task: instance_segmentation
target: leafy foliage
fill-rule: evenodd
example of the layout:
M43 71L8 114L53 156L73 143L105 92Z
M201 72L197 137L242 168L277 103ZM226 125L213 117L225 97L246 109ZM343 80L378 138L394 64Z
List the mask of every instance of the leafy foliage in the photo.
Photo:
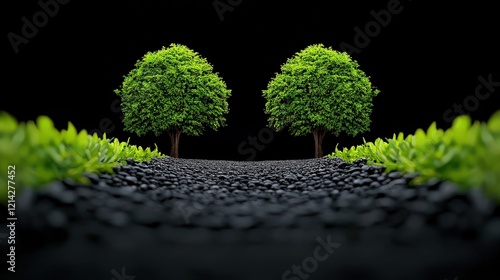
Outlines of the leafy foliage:
M293 136L303 136L311 133L315 129L325 130L333 133L337 136L342 132L352 136L368 130L370 122L370 116L372 109L372 98L380 92L373 87L368 77L359 68L359 64L346 53L335 51L330 47L326 48L321 44L310 46L298 53L281 66L281 71L269 82L268 88L262 92L266 100L265 111L269 116L269 125L279 131L287 127Z
M148 52L142 59L137 61L133 70L126 75L120 88L114 92L121 97L121 104L124 115L124 122L125 130L141 135L152 132L157 136L164 132L179 130L188 135L195 136L201 135L206 127L216 130L220 127L225 125L225 116L229 111L227 100L231 92L218 74L213 72L213 66L198 54L185 46L177 44L171 44L169 48L164 47L160 50L155 52Z
M337 157L346 161L351 162L360 158L366 158L368 164L386 166L386 172L397 170L407 173L415 172L420 175L411 183L420 183L432 178L436 178L451 181L465 189L477 187L481 188L496 201L500 202L500 111L496 111L490 118L488 122L472 122L469 116L464 115L456 118L448 130L438 129L434 121L427 130L419 129L413 134L405 136L401 133L385 140L378 138L373 142L366 142L362 145L355 146L341 150L336 149L329 157Z
M55 128L51 119L46 116L39 116L36 121L19 122L12 116L5 112L0 112L0 165L6 174L8 165L16 165L16 174L14 180L16 191L20 191L25 187L32 187L37 188L55 180L70 179L83 183L88 183L88 178L82 175L86 173L113 173L113 167L121 164L126 165L126 159L133 159L139 162L146 161L156 157L166 157L158 151L157 147L153 150L132 145L127 142L121 142L117 139L107 139L105 133L101 139L97 134L89 135L85 130L77 131L72 123L68 121L68 128L60 131ZM0 184L5 187L8 183L6 176L0 176ZM5 202L7 192L1 192L0 201Z

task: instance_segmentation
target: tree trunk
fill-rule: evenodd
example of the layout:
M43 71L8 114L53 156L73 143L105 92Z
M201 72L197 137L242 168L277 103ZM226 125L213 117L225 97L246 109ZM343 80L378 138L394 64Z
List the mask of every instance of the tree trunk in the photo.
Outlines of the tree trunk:
M323 152L322 145L323 140L326 134L326 132L327 131L316 128L313 130L313 134L315 146L315 158L319 158L323 156Z
M178 151L180 136L182 131L179 129L171 131L168 133L170 138L171 143L171 147L170 156L173 158L178 158Z

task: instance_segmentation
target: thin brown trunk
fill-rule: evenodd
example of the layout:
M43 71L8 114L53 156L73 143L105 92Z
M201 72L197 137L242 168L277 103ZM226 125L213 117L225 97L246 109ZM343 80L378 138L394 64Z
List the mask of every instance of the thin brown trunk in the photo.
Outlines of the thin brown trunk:
M177 129L179 130L175 130L171 131L168 133L170 138L171 146L170 156L173 158L178 158L178 151L179 143L181 132L181 130Z
M326 134L326 131L317 128L313 130L313 134L315 147L315 158L318 158L323 157L323 153L322 144L324 138Z
M318 133L316 129L314 130L313 131L314 142L315 152L315 158L318 158Z

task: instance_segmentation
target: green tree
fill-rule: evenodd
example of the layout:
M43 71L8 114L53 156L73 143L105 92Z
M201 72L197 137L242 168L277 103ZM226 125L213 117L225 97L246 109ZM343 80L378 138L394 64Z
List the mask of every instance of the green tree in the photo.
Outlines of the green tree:
M370 116L372 109L372 98L378 94L379 90L372 86L368 76L359 68L359 64L346 53L334 50L321 44L315 44L307 47L290 58L281 67L281 71L269 83L267 89L263 91L263 95L266 100L265 112L268 116L269 125L278 131L282 130L287 127L293 136L304 136L312 133L314 137L316 159L323 156L322 142L327 132L331 132L338 137L340 133L344 132L348 135L353 136L369 130Z
M170 136L171 144L170 157L178 158L178 147L181 133L191 136L200 136L207 127L216 131L218 128L226 125L225 115L229 112L227 99L231 96L231 91L217 73L213 71L213 66L198 54L184 45L172 44L167 48L163 47L155 52L148 52L142 59L137 61L134 68L126 75L120 88L115 90L116 94L121 97L121 105L125 130L136 134L140 136L152 131L157 137L165 131Z

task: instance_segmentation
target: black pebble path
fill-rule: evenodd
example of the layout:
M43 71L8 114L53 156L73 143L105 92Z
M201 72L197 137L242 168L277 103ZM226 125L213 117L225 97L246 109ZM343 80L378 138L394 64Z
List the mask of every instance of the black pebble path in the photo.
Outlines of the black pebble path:
M500 262L500 207L493 204L478 191L461 192L451 182L432 180L415 188L406 184L416 175L405 175L395 172L383 175L384 168L366 165L362 159L352 164L329 158L283 161L239 162L165 158L152 160L141 164L131 161L114 175L88 175L93 185L81 185L66 181L52 183L44 190L24 192L17 200L16 257L16 273L0 272L1 279L101 280L166 280L229 279L233 280L370 279L397 280L422 279L497 279ZM1 242L1 252L7 252L7 242Z

